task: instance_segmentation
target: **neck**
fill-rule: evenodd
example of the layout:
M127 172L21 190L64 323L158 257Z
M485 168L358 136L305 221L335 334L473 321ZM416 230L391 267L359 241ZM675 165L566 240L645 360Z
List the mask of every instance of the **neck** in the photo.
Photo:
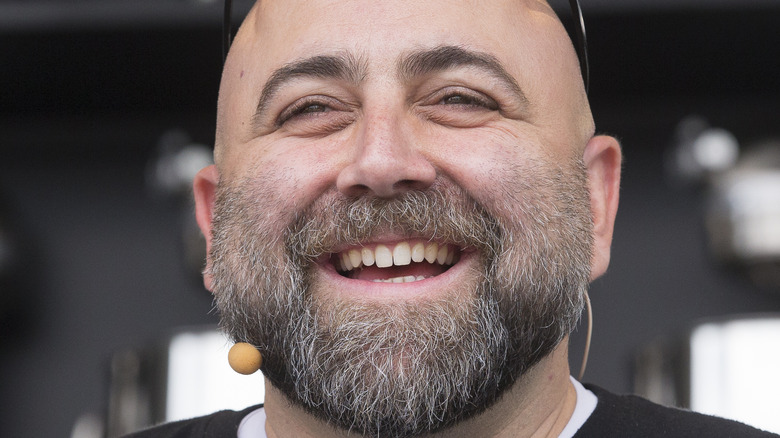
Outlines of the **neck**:
M478 436L496 438L512 437L529 438L557 437L567 424L574 410L576 402L576 393L569 379L569 372L567 352L568 339L564 339L555 350L532 368L490 408L477 416L430 437L435 438L451 437L456 438ZM290 403L285 396L267 382L266 387L265 409L267 418L266 425L266 432L269 438L307 437L344 438L348 437L355 438L359 435L335 429Z

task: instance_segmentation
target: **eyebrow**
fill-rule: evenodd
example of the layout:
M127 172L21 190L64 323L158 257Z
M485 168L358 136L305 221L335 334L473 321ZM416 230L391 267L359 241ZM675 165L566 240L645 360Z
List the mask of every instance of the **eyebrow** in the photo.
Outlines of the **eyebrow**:
M399 63L398 72L402 79L408 81L431 74L461 67L473 67L484 71L514 95L521 103L528 104L528 100L517 82L496 57L487 53L472 50L457 46L446 45L413 52L404 56Z
M279 68L274 71L264 86L259 99L255 114L255 120L259 119L266 111L271 100L284 85L299 78L310 78L337 79L354 84L358 84L365 78L367 71L365 63L349 54L341 54L339 55L326 55L316 56L295 61Z
M412 52L403 56L398 63L398 75L407 82L426 75L461 67L474 67L486 72L503 86L523 104L528 105L528 100L515 79L493 55L456 46L447 45ZM286 84L300 78L338 79L356 85L363 81L367 74L367 65L363 59L345 53L336 55L321 55L294 61L275 70L263 87L254 116L255 123L261 119L267 110L271 100Z

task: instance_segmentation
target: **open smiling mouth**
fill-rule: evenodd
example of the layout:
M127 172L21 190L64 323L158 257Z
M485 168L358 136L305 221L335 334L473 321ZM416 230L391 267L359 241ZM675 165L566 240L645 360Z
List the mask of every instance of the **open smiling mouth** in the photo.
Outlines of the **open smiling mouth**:
M339 274L350 279L376 282L399 283L406 283L418 281L437 276L445 272L460 260L461 250L454 245L420 240L412 240L389 244L380 244L363 246L349 249L331 255L331 261Z

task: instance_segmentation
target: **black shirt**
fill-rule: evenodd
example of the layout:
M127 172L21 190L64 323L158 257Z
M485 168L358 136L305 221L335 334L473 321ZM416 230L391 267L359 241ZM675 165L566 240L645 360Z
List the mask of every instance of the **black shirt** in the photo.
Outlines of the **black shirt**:
M616 395L594 385L584 385L597 396L598 402L595 410L574 436L574 438L769 438L780 438L780 435L762 431L738 422L692 412L686 410L661 406L636 396ZM222 411L202 417L165 424L129 435L126 438L236 438L239 425L244 417L262 405L256 405L240 411Z

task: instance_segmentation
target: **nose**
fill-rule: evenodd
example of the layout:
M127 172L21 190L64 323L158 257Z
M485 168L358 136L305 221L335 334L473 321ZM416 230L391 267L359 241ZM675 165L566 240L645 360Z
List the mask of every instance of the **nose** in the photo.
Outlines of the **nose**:
M390 198L410 190L423 190L432 185L436 177L436 169L420 151L420 139L415 136L410 127L404 125L400 117L396 117L386 113L366 117L354 143L354 153L349 164L340 171L336 180L337 190L350 197L361 196L374 196L382 198Z

